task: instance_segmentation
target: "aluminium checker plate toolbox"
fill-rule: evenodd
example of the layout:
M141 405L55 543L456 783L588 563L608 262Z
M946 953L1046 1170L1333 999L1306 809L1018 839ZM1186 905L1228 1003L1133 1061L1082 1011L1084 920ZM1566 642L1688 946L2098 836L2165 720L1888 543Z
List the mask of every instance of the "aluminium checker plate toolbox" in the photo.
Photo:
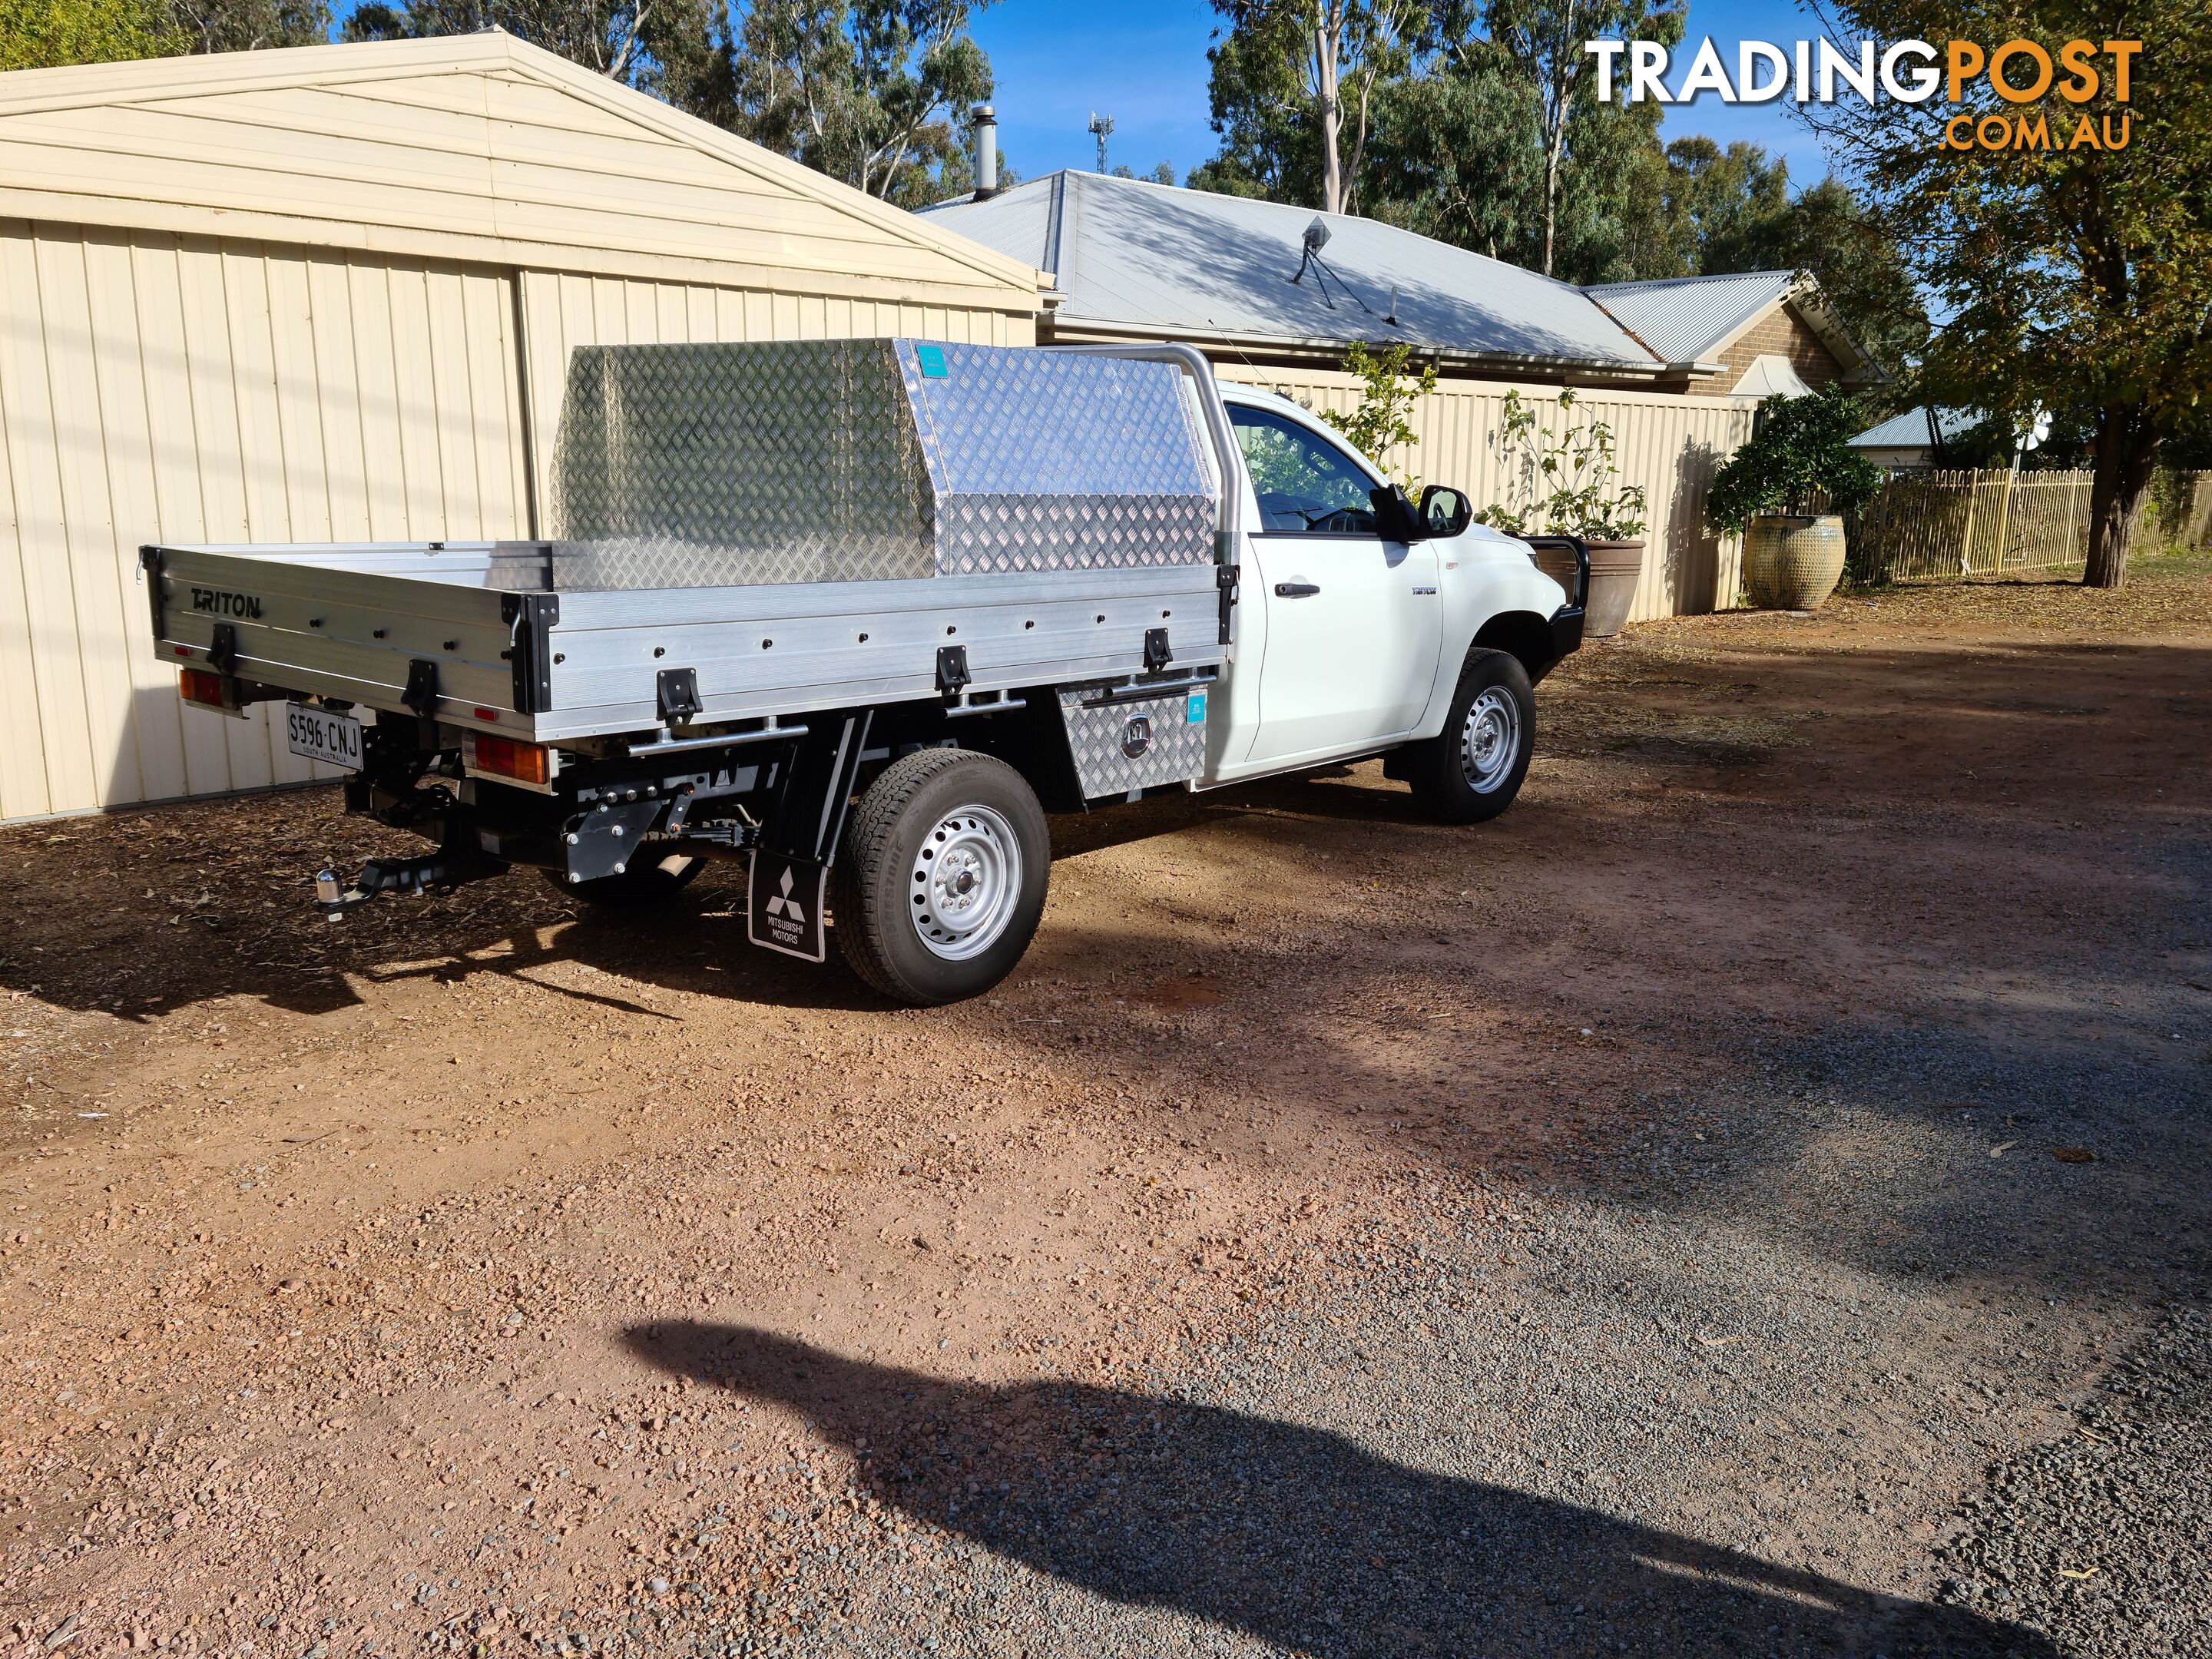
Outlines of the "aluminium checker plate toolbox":
M1205 772L1207 710L1215 680L1202 678L1171 687L1094 686L1063 688L1057 694L1081 791L1087 802L1121 796L1154 787L1187 782Z

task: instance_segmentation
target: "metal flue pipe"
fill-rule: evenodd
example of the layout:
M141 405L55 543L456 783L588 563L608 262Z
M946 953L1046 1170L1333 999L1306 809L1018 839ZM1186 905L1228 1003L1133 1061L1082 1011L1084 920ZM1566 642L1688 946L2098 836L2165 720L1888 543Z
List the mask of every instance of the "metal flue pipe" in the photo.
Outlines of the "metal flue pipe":
M977 105L972 109L975 183L972 199L980 201L990 198L998 192L998 160L995 112L991 105Z

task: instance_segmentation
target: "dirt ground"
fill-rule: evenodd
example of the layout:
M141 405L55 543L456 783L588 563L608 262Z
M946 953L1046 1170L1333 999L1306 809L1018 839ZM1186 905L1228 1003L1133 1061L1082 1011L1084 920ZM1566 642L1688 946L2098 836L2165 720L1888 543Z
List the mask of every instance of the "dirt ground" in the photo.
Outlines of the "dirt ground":
M2019 585L1846 594L1818 615L1681 618L1593 644L1539 690L1540 756L1514 811L1474 831L1433 826L1376 765L1056 823L1051 904L1026 964L993 996L928 1013L886 1007L836 963L817 972L746 948L733 870L648 916L585 915L527 872L321 925L307 908L314 869L402 848L315 791L0 830L0 1651L257 1653L2075 1651L2204 1601L2188 1563L2144 1589L2086 1537L1977 1582L1960 1540L1989 1522L1991 1464L2064 1439L2112 1366L2204 1295L2212 1182L2212 573L2153 561L2124 593Z

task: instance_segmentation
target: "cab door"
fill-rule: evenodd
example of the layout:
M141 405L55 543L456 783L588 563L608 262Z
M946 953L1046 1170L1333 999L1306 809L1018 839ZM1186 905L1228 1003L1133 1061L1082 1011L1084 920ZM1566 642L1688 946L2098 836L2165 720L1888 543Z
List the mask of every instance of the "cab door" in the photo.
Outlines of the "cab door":
M1409 732L1420 719L1433 684L1442 637L1437 556L1430 544L1387 541L1376 531L1370 474L1337 442L1277 410L1233 403L1227 406L1252 478L1259 517L1247 540L1244 604L1256 599L1267 607L1266 641L1260 672L1258 729L1246 763L1278 765L1355 750Z

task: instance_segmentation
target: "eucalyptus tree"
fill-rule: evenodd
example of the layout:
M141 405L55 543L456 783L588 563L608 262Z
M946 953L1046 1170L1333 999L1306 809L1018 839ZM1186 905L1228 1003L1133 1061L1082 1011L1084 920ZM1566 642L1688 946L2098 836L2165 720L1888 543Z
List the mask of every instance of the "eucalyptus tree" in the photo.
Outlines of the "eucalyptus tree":
M1229 39L1212 53L1216 129L1249 153L1302 151L1316 173L1317 205L1328 213L1355 212L1379 88L1407 72L1435 24L1431 0L1213 0L1229 26Z

